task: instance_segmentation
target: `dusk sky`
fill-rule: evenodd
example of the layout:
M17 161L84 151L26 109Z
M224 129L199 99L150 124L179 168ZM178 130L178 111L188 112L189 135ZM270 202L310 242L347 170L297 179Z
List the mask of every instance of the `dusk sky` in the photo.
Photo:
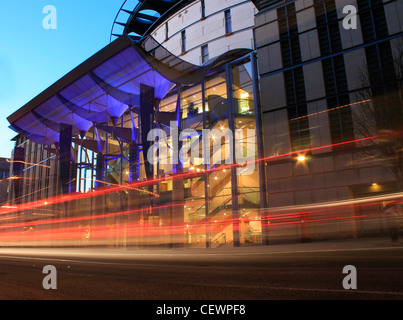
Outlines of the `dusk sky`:
M0 129L0 157L10 157L14 143L9 141L17 134L8 128L9 124L6 118L66 74L109 43L111 30L114 19L124 0L0 0ZM46 30L43 26L43 20L48 16L42 11L46 5L53 5L57 11L57 30Z

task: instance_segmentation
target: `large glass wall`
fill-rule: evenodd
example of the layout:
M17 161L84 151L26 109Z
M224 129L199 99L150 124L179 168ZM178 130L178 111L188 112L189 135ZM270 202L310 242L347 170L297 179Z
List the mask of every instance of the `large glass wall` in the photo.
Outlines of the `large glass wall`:
M261 243L262 228L260 218L260 201L259 170L258 161L257 134L255 118L255 104L252 65L251 60L232 67L232 96L234 109L235 151L236 163L243 166L237 167L236 176L238 189L240 244L243 245Z
M152 154L157 160L153 162L153 183L102 196L98 203L104 214L123 211L128 214L99 220L110 230L115 229L115 245L134 245L177 244L204 247L214 247L252 244L261 242L259 171L256 162L258 155L255 116L255 96L252 72L252 63L249 58L225 67L205 77L201 84L175 86L155 107L154 129L159 130L155 136ZM103 150L104 175L97 174L93 169L82 168L79 175L87 180L89 169L93 178L104 177L97 187L111 187L121 185L130 185L147 180L144 167L150 156L149 150L140 150L137 164L138 178L130 181L134 169L130 161L130 143L99 127L97 134L106 144ZM130 129L134 127L142 129L136 111L132 110L108 126ZM93 154L79 150L81 159L98 158ZM80 186L83 193L96 183L92 182Z
M228 112L228 101L226 73L223 71L209 77L205 80L205 129L209 129L210 137L204 137L210 141L210 147L205 146L205 152L208 159L206 169L209 173L206 177L207 188L206 189L206 200L208 204L209 239L212 247L216 247L233 242L232 203L231 178L230 144L231 144L229 133Z
M60 222L53 224L53 230L65 230L71 233L49 233L49 237L56 235L59 244L80 245L139 246L171 246L212 247L247 245L261 242L259 172L256 160L258 156L256 135L254 83L251 60L247 57L239 62L221 67L205 76L199 84L173 86L163 99L154 99L153 134L147 134L152 146L149 150L144 150L144 144L139 106L130 106L122 116L103 123L96 124L83 136L75 136L72 141L74 181L76 194L65 203L52 206L60 211ZM146 176L146 168L151 165L152 175Z

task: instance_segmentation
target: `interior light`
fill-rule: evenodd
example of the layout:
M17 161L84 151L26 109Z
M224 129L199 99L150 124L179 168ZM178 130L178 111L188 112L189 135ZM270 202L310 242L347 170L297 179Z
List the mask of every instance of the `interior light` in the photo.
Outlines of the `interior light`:
M306 159L306 157L302 155L299 155L301 156L297 156L299 157L297 158L299 162L304 162Z

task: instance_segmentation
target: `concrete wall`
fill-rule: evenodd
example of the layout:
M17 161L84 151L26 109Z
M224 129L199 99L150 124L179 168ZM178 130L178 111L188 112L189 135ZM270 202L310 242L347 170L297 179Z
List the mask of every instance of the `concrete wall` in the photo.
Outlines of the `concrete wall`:
M244 48L253 49L253 38L254 16L257 11L255 6L251 1L239 0L206 0L205 18L202 20L201 11L201 1L194 2L172 16L160 25L151 35L173 54L187 61L198 65L202 65L201 54L201 46L208 45L210 59L220 55L232 49ZM231 10L232 24L232 33L227 35L225 31L225 25L224 10ZM181 32L186 30L186 53L183 54L181 50ZM166 38L166 29L168 25L168 38Z

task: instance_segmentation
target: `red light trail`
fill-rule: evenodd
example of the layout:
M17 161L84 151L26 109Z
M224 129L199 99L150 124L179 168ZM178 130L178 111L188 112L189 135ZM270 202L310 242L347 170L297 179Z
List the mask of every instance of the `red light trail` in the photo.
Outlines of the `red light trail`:
M176 174L175 175L161 178L146 180L122 186L117 185L109 188L100 188L90 193L82 193L59 196L47 199L46 202L50 205L93 197L104 195L111 193L124 191L130 189L138 189L151 186L168 181L191 179L201 177L207 174L238 167L243 167L238 164L229 164L227 165L223 165L218 168L213 168L205 170L201 172L191 172ZM309 152L339 146L347 145L359 142L363 142L383 138L394 135L399 135L403 133L401 130L400 132L388 133L376 136L362 138L344 142L311 148L267 157L250 161L248 163L266 162L272 160L276 160ZM0 212L0 214L4 214L8 213L36 208L44 205L44 201L36 201L28 203L14 206L18 207L5 212Z
M39 241L46 245L46 241L63 240L80 240L87 232L86 239L103 239L107 242L114 241L114 234L124 233L128 238L142 237L193 234L206 234L206 232L221 232L229 228L241 230L246 224L254 221L266 223L268 229L294 226L298 226L336 221L354 221L370 217L364 213L356 215L349 212L352 206L358 206L362 209L366 206L370 208L378 206L388 197L383 196L367 199L357 199L319 204L273 208L247 209L255 216L249 217L239 212L240 217L236 219L230 217L222 219L218 215L208 219L204 218L197 222L174 225L169 224L165 225L160 222L159 226L147 223L151 213L157 212L157 216L162 214L159 210L179 208L190 204L186 202L174 203L158 206L150 206L139 209L110 213L96 214L63 218L57 218L11 223L0 225L0 241ZM129 190L133 190L153 196L160 196L150 191L142 189L162 182L198 178L219 171L240 167L240 164L231 164L196 172L187 172L161 178L136 182L124 186L106 183L113 187L101 188L88 193L80 193L54 197L39 201L35 201L24 204L4 205L0 214L7 215L4 219L25 219L24 214L19 212L32 209L45 210L56 215L63 212L43 208L48 208L57 204ZM326 148L374 140L402 133L403 132L391 133L323 146L257 159L249 162L266 162ZM129 223L122 225L115 220L111 226L96 226L96 220L126 216L130 216L137 213L143 213L144 218L137 216L140 222L135 224ZM203 201L192 201L196 205L205 203L204 198ZM71 223L82 223L81 226L70 226ZM29 231L17 231L15 230L28 228ZM401 193L389 197L402 197ZM29 213L33 215L42 213Z

